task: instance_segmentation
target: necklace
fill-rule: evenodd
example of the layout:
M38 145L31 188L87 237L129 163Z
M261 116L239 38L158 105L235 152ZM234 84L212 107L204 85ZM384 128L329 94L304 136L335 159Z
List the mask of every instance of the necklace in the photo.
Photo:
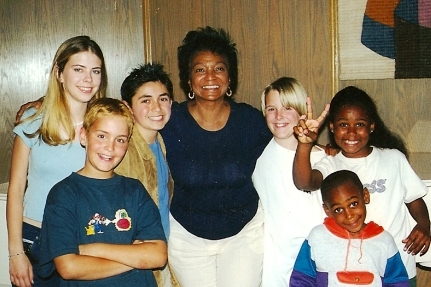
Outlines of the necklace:
M81 122L79 122L72 125L74 126L78 126L84 123L83 122L82 120Z

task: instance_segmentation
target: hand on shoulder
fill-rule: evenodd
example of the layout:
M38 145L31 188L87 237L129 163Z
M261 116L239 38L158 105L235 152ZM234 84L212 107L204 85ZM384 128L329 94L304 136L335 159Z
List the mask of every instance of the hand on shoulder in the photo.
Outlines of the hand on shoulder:
M43 102L44 98L42 97L38 99L37 100L26 103L21 106L16 115L15 122L16 124L20 122L23 114L27 109L32 107L36 109L36 110L39 109Z

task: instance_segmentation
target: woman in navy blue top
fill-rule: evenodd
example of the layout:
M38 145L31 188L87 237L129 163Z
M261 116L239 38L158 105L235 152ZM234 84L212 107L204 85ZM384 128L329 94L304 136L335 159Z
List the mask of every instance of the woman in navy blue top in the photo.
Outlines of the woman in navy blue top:
M181 87L188 94L189 100L181 103L173 103L171 119L162 131L166 146L168 163L174 180L174 194L171 205L171 235L169 241L169 259L182 287L209 286L259 286L261 281L263 246L263 217L258 202L258 195L252 184L251 176L257 159L260 155L272 136L267 127L261 112L247 104L233 102L232 97L236 90L238 82L237 51L229 35L225 30L207 27L188 32L178 50Z

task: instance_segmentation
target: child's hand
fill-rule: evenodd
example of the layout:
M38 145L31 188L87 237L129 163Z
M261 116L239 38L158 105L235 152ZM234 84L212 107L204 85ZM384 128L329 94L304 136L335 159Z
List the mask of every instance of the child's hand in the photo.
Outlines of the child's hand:
M297 137L298 141L305 144L312 143L316 140L318 135L317 133L312 131L314 129L310 122L309 121L304 119L300 119L297 126L294 126L294 132Z
M329 104L326 105L325 108L317 119L313 119L313 112L312 105L310 97L307 97L306 102L307 100L307 116L303 115L300 119L297 126L294 127L294 132L297 137L299 142L304 143L310 143L314 142L317 138L318 134L318 130L325 118L328 113L329 109Z
M39 109L44 99L43 97L42 97L37 100L33 101L32 101L22 105L16 115L15 124L19 123L20 119L21 121L21 116L23 115L24 111L31 107L36 108L34 109Z
M420 251L420 256L424 255L428 250L430 245L430 231L420 227L419 225L416 225L413 229L408 237L402 241L405 245L404 250L405 251L409 254L415 255L419 253Z

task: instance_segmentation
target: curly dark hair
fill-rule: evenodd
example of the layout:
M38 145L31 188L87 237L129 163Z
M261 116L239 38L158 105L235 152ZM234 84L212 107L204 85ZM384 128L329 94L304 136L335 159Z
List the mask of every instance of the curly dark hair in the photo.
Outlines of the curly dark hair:
M156 63L150 64L140 65L132 70L130 74L126 77L122 84L121 89L121 96L122 100L126 101L131 107L132 103L132 98L135 94L138 89L144 84L148 82L159 82L163 84L166 88L168 90L169 96L172 100L173 96L173 85L170 79L168 74L164 71L164 67L161 63Z
M196 30L189 31L186 35L182 42L182 45L178 47L177 52L179 72L180 82L180 86L186 95L190 89L188 82L190 80L191 68L191 62L196 55L201 52L208 51L220 55L226 60L231 89L234 95L235 94L238 86L238 59L236 45L232 40L229 34L222 28L218 29L207 26L204 28L201 27Z
M337 93L331 101L330 108L327 119L328 123L333 123L336 116L341 109L346 106L356 106L362 109L368 116L371 122L374 123L374 132L370 134L370 136L368 144L379 148L384 148L397 149L407 157L408 157L408 151L402 139L396 134L390 131L385 125L378 113L376 105L372 98L364 91L354 86L348 86ZM333 148L339 148L335 141L334 134L330 132L330 142Z

